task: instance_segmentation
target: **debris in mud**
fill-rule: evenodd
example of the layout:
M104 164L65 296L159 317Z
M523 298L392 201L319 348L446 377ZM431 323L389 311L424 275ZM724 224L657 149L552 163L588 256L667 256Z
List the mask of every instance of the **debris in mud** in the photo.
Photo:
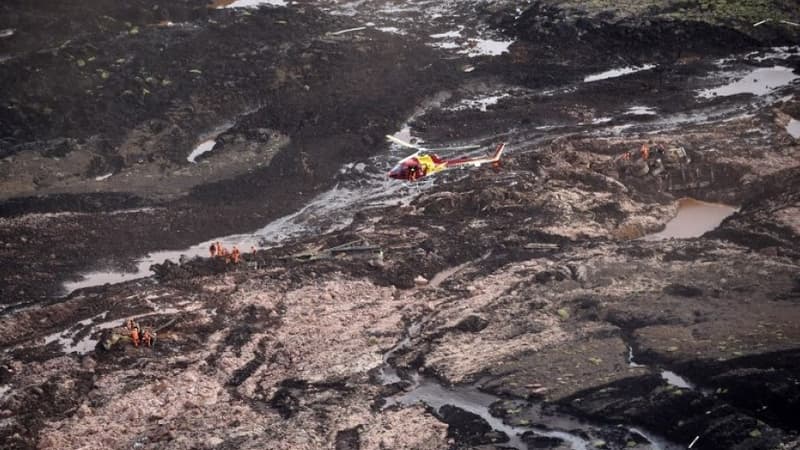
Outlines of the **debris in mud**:
M341 257L357 258L370 258L380 262L383 258L383 250L380 246L372 245L365 241L361 240L357 240L329 248L321 248L297 253L287 257L282 257L282 259L287 259L299 261L312 261L330 259Z

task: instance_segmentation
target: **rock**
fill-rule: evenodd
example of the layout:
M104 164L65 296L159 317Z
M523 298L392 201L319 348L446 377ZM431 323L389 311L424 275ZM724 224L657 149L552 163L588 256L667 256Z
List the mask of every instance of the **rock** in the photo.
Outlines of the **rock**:
M360 434L359 432L360 426L353 428L338 431L336 435L335 450L357 450L361 448Z
M289 388L282 387L276 391L276 392L270 400L269 403L273 408L277 409L281 416L285 419L291 418L297 412L300 407L300 401L293 394Z
M703 291L700 289L695 287L679 284L674 283L670 284L663 288L663 292L670 295L686 297L697 297L703 295Z
M455 439L457 443L473 446L501 442L508 442L509 438L505 433L493 430L486 420L475 414L451 405L444 405L438 411L438 415L448 426L447 436Z
M582 264L568 264L569 269L571 270L572 276L574 280L582 283L587 282L589 277L588 272L588 267Z
M415 285L419 287L427 285L430 282L426 278L420 275L418 275L418 276L414 278L414 281Z
M93 411L92 410L88 405L84 403L77 409L76 413L79 418L83 418L87 416L92 415Z
M81 361L81 367L86 370L89 371L93 371L96 367L97 363L96 362L93 358L89 356L85 356Z
M476 333L482 330L488 326L489 322L488 320L480 316L472 314L465 318L460 321L455 327L457 329L464 332Z
M565 441L556 437L550 437L537 435L530 431L523 433L521 437L522 441L527 445L528 449L550 449L559 448Z

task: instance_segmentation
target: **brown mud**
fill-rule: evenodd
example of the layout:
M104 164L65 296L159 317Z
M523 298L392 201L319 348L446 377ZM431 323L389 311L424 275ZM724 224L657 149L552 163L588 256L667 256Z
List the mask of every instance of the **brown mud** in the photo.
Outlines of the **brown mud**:
M769 3L737 12L716 2L614 5L557 3L292 2L285 7L217 8L202 1L94 1L80 5L12 1L0 6L0 404L0 440L5 448L308 448L664 448L743 449L799 448L797 411L800 406L800 144L785 127L800 116L797 79L766 87L767 94L702 97L699 92L732 82L755 69L781 67L800 76L798 44L797 13ZM384 141L406 125L411 135L432 146L509 143L501 167L449 171L400 188L383 178L385 170L408 152ZM98 270L127 271L151 251L184 249L207 240L237 234L272 242L275 235L246 234L273 225L291 233L236 264L204 257L156 264L150 277L65 292L64 283ZM685 197L739 208L717 227L684 239L641 239L664 230ZM122 344L105 351L100 342L130 318L162 329L153 349ZM186 160L197 144L211 138L217 145L194 162ZM641 162L637 152L647 142L667 150ZM495 401L477 413L469 401L474 392ZM356 241L366 250L334 253L321 251ZM425 401L425 385L451 399ZM763 26L752 27L755 12L774 18ZM635 66L622 76L586 77Z

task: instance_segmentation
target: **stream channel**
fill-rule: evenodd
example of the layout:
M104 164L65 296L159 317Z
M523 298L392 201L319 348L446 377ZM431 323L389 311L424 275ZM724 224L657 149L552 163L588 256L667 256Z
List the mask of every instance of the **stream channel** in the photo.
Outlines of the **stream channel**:
M530 425L512 424L492 414L492 404L508 400L480 390L481 382L466 385L446 386L435 378L423 376L415 372L399 371L393 366L394 356L410 347L414 338L418 335L430 317L424 317L409 326L401 340L383 356L383 363L378 373L378 379L384 385L405 384L404 390L394 395L385 398L384 409L397 405L408 406L421 403L431 409L440 417L444 416L442 407L448 405L480 417L492 430L497 439L495 443L504 447L522 450L533 448L526 441L534 437L545 438L560 448L565 445L574 450L586 450L596 448L602 440L602 425L589 423L557 412L549 407L545 413L543 404L520 399L514 401L516 408L529 408L535 420L529 420ZM625 429L639 441L646 441L653 450L675 450L683 447L636 427L620 424L617 426ZM667 383L686 389L693 389L692 385L673 372L662 371L662 376ZM646 367L633 361L631 348L629 361L632 366Z

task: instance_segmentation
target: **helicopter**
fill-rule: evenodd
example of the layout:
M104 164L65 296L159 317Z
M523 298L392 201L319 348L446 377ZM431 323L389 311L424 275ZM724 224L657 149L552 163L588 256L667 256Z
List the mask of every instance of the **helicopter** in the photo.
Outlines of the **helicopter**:
M462 157L450 159L443 159L430 150L417 145L409 143L390 135L386 135L387 139L399 145L417 150L417 152L403 159L388 172L388 177L400 180L415 181L421 178L450 168L468 166L478 167L489 162L495 167L499 165L500 158L505 147L505 142L498 144L492 156L476 157ZM479 144L467 146L443 148L439 150L462 150L480 148Z

